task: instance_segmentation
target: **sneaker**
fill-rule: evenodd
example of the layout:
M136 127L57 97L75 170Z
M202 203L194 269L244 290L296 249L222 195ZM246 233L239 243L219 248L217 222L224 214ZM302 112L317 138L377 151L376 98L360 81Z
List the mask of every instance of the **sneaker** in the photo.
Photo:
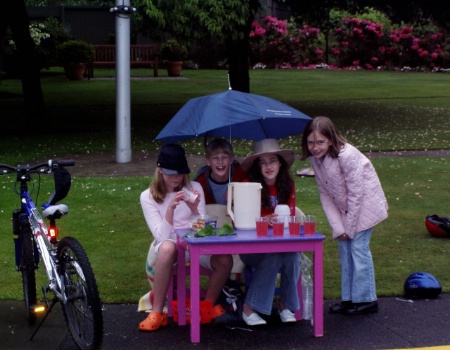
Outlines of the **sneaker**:
M266 323L266 321L260 317L257 313L253 313L249 316L246 316L244 312L242 313L242 317L245 323L250 326L263 325L267 324Z
M347 315L357 315L374 313L378 312L378 301L376 300L371 302L357 303L353 304L353 307L348 309L344 312Z
M295 322L297 321L294 314L290 310L286 309L282 311L278 310L280 318L283 323Z

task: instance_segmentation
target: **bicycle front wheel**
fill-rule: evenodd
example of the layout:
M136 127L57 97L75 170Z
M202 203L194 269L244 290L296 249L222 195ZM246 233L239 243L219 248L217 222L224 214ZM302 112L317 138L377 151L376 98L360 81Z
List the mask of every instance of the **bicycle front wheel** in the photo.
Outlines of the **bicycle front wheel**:
M23 291L28 323L31 325L35 323L37 316L33 309L33 305L37 303L35 270L34 247L34 243L31 229L28 223L21 225L20 233L20 244L21 248L20 269L22 276Z
M80 243L75 239L71 237L65 237L58 243L58 258L60 269L60 273L63 279L68 302L62 302L62 307L66 322L69 328L72 337L77 345L81 349L100 349L103 336L103 327L102 306L94 274L86 254Z

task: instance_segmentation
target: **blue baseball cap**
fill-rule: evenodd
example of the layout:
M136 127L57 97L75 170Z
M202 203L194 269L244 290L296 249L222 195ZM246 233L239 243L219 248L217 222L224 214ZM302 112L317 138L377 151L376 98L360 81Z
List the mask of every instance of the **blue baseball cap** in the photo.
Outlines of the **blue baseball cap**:
M185 154L185 150L180 146L176 144L169 144L162 147L158 156L157 162L157 166L161 168L162 172L166 175L189 174L190 172Z

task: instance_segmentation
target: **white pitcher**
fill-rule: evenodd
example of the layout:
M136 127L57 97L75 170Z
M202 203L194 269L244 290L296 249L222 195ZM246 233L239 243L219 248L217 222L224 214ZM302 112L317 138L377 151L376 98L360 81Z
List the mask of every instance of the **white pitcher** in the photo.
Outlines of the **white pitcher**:
M256 229L256 225L255 218L261 215L261 191L262 187L260 183L254 182L232 182L228 184L227 205L227 210L234 223L235 229L248 230Z

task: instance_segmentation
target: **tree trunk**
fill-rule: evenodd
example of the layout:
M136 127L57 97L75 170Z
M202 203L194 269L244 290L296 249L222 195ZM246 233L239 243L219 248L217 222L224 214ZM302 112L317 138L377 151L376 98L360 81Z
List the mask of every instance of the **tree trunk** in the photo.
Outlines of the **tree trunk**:
M229 39L226 42L226 49L229 66L229 76L231 88L234 90L245 92L250 92L249 62L249 36L251 29L252 22L254 21L254 14L256 14L259 8L259 0L249 0L250 13L249 18L247 18L246 24L242 27L240 31L244 36L242 39L235 40Z
M30 117L41 116L44 108L44 99L40 79L37 54L35 46L29 31L29 21L24 0L6 1L0 13L0 17L2 37L4 33L4 29L9 26L11 30L13 39L15 43L20 61L20 65L21 69L20 73L22 84L22 89L26 106Z
M226 43L229 68L229 73L230 85L233 90L245 92L250 92L250 83L248 61L248 40L241 40L237 41L230 41Z

